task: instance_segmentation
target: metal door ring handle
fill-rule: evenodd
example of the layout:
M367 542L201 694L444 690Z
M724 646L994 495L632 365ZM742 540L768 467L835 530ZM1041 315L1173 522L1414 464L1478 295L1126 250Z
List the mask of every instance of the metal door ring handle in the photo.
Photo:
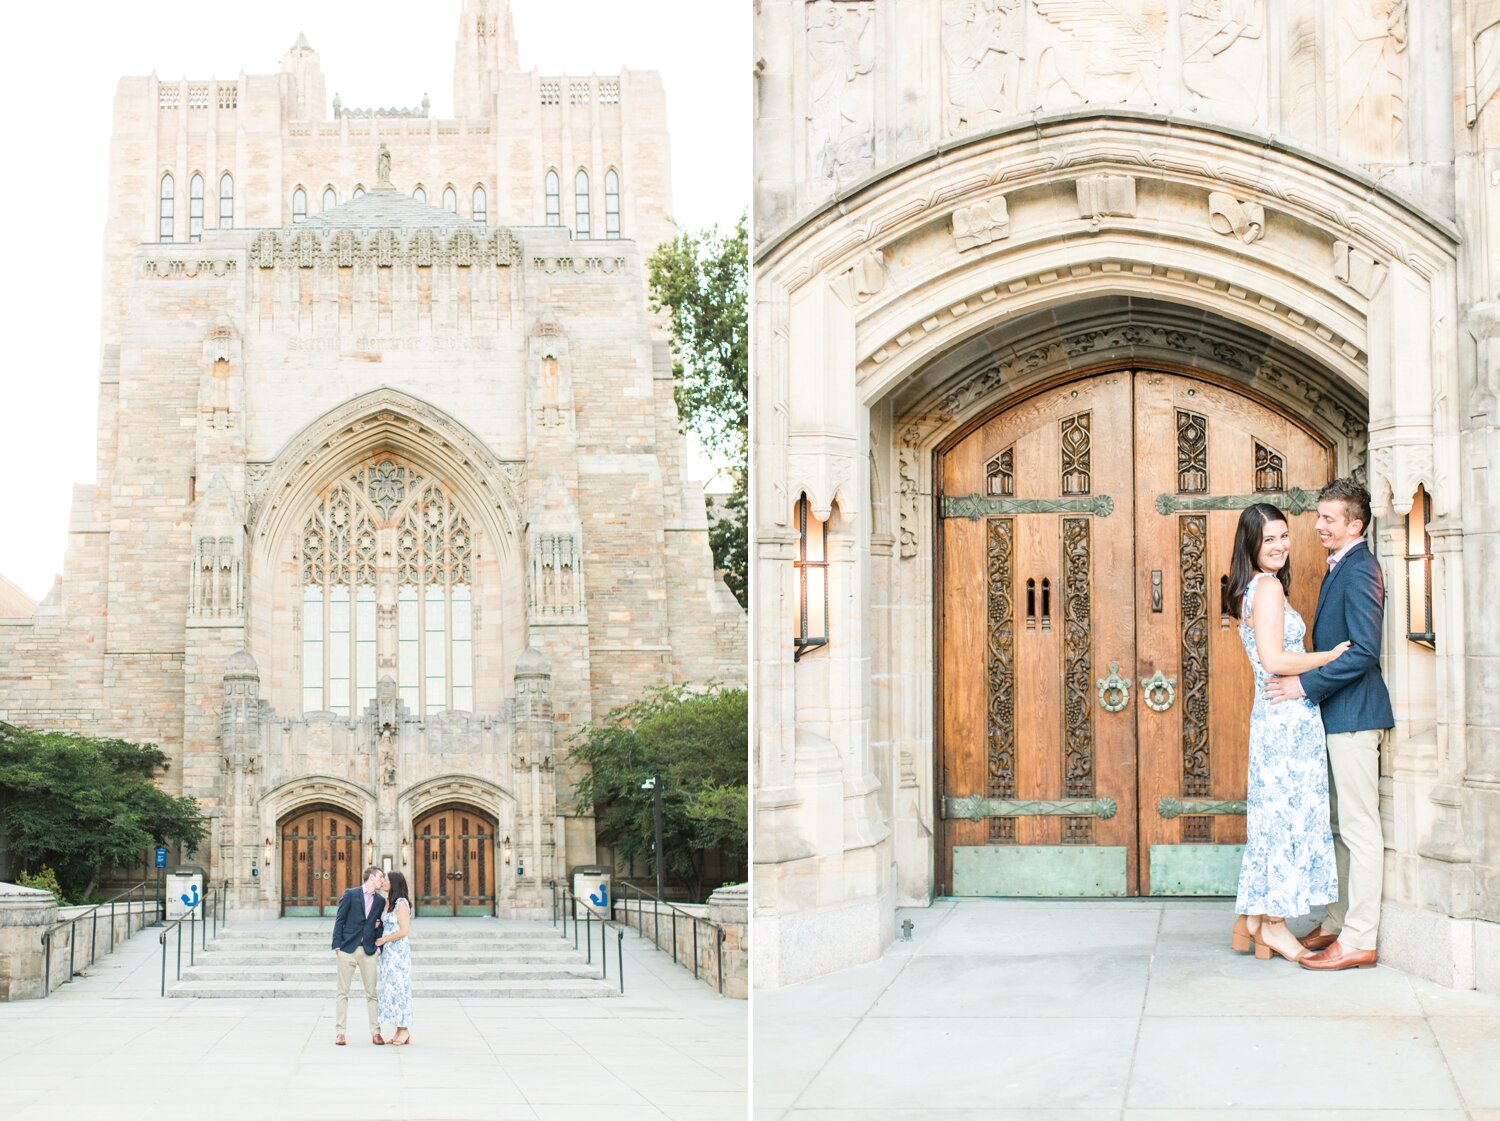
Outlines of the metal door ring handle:
M1140 679L1144 702L1154 712L1163 713L1170 709L1175 699L1176 678L1165 676L1159 669L1152 677Z
M1110 662L1109 667L1109 675L1098 680L1097 685L1099 704L1106 712L1115 713L1122 711L1129 704L1131 684L1130 680L1119 675L1119 662Z

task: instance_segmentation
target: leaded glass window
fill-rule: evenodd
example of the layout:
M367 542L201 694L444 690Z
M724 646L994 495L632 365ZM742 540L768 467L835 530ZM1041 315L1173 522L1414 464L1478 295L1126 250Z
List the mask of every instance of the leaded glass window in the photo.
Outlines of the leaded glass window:
M605 175L605 202L606 238L616 238L620 237L620 189L618 172L611 168Z
M298 186L293 193L292 200L293 222L301 222L305 220L307 215L307 195L304 188Z
M375 697L378 678L388 673L396 679L402 699L413 712L429 714L449 709L473 710L473 537L466 514L447 488L394 457L384 457L353 472L326 491L304 525L302 546L303 710L358 715ZM394 587L394 611L380 611L380 587Z
M326 212L333 209L337 206L337 194L335 189L330 185L326 187L322 197L322 210Z
M190 180L189 242L201 242L204 225L204 181L201 174L195 173Z
M556 170L549 170L545 177L545 225L550 226L557 226L561 225L560 206L560 180Z
M234 192L232 176L226 171L221 177L219 183L219 217L218 228L222 230L232 229L234 225Z
M450 185L444 188L442 199L442 208L447 212L457 214L457 197L456 190Z
M587 172L580 168L575 177L575 233L581 239L591 238L589 179Z
M483 223L487 222L487 194L485 188L481 185L474 188L472 198L472 216L475 221Z
M159 242L169 242L173 241L174 205L174 178L169 174L164 174L160 182L159 199Z

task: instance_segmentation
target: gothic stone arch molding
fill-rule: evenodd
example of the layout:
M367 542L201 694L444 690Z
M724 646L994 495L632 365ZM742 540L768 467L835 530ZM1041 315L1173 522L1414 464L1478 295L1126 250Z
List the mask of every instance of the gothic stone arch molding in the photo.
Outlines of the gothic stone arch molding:
M396 451L418 464L450 478L462 489L458 499L477 518L502 556L518 562L525 522L520 495L524 467L520 462L499 460L473 432L439 408L398 390L384 387L351 400L323 415L292 438L269 464L250 464L247 477L250 530L259 547L273 546L295 527L291 521L302 514L318 489L332 477L387 449Z
M447 774L428 779L404 792L398 800L398 815L404 820L415 821L428 811L450 803L465 803L490 815L498 823L503 824L501 811L508 804L514 813L516 796L497 784L476 776L463 774Z
M266 792L258 801L262 816L270 826L275 827L288 815L304 807L326 803L345 811L357 818L368 828L374 823L377 807L374 793L341 777L325 774L312 774L291 779Z

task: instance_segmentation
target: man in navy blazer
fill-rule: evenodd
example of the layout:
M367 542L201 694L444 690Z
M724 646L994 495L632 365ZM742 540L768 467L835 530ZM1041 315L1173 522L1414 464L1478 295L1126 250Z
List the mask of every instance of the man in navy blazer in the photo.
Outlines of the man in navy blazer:
M1394 726L1390 697L1379 668L1384 612L1383 573L1363 538L1371 518L1369 493L1353 479L1337 479L1319 492L1317 532L1328 553L1328 569L1320 588L1312 630L1314 650L1327 650L1346 640L1353 645L1329 665L1292 677L1271 679L1266 694L1273 701L1305 696L1319 703L1326 735L1330 770L1330 802L1333 815L1340 895L1328 908L1321 926L1300 940L1310 952L1300 960L1305 969L1335 970L1375 965L1382 890L1384 846L1379 813L1379 733Z
M338 985L336 995L336 1045L344 1045L348 997L354 971L358 969L365 995L372 1042L378 1045L385 1043L379 1032L377 991L376 946L385 900L378 890L387 883L382 869L372 866L365 869L363 886L346 889L341 898L336 915L332 941L338 967Z

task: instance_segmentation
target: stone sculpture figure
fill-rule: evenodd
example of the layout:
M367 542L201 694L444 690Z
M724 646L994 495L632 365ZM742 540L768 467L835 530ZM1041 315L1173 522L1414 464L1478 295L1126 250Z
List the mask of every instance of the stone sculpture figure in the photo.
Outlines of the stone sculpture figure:
M1160 77L1165 55L1166 13L1162 0L1034 0L1038 14L1059 33L1038 57L1037 95L1043 108L1080 101L1103 103L1142 101L1156 105L1160 100Z
M1216 116L1252 124L1261 122L1267 67L1264 0L1187 0L1180 23L1183 83L1188 93L1202 102Z
M391 157L389 150L386 144L382 142L379 147L377 158L377 188L388 188L392 186L390 179Z
M950 135L995 123L1021 110L1021 66L1023 54L1023 23L1026 13L1024 0L943 0L941 40L946 80L945 132Z
M814 180L837 187L873 170L874 66L873 5L866 0L819 0L808 7L807 47L809 72L809 144L810 170Z
M1405 121L1405 98L1406 0L1352 0L1339 6L1343 13L1344 60L1340 75L1342 147L1357 158L1369 162L1385 162L1398 159Z

